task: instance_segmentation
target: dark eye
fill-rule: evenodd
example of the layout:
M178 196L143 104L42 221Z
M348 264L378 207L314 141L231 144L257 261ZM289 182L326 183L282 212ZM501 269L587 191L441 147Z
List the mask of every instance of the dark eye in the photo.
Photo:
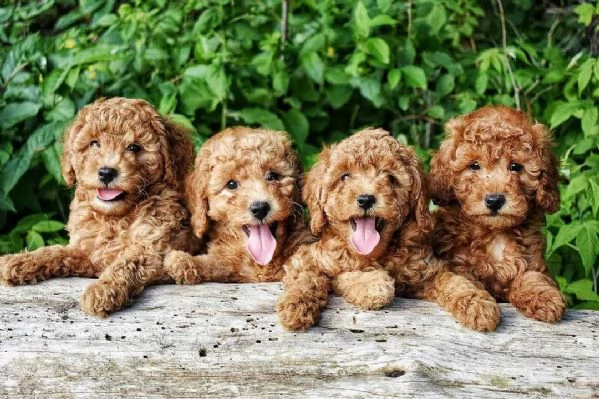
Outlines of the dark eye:
M345 181L348 180L351 175L350 173L346 173L341 176L341 181Z
M234 189L238 188L239 183L235 180L229 180L226 185L227 189L232 190L236 190Z
M100 146L100 145L99 141L95 140L94 140L90 142L89 145L90 149L91 147L95 147L99 148Z
M267 181L276 181L280 179L280 175L275 172L270 171L266 174L265 179Z
M141 149L141 148L138 144L132 143L134 144L131 144L126 147L126 151L132 152L135 153L139 152Z
M480 164L479 166L478 162L474 162L469 165L469 167L470 169L474 171L475 170L479 170L480 168Z
M515 162L511 162L513 163L510 163L509 168L510 171L518 172L522 171L523 167L521 164Z

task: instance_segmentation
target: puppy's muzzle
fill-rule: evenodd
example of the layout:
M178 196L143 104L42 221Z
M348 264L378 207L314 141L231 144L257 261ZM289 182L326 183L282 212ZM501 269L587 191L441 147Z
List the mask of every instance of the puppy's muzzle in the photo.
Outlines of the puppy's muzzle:
M98 176L100 181L106 185L113 181L117 176L118 175L118 171L116 169L108 167L101 167L98 171Z
M484 200L485 204L492 212L496 212L500 209L502 208L506 201L506 199L504 195L493 193L495 194L488 194L486 195Z
M375 196L370 194L362 194L357 196L357 203L359 207L363 209L365 211L369 210L375 204L376 200Z
M260 220L264 220L267 216L271 209L271 207L269 203L265 201L256 201L251 204L249 208L250 212L256 219Z

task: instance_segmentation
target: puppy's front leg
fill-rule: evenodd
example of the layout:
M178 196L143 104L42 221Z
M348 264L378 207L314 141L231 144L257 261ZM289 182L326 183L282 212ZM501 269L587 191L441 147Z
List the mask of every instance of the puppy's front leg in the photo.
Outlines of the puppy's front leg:
M321 312L326 306L331 285L330 278L320 271L311 257L301 250L289 260L289 264L286 270L286 274L283 278L284 290L282 295L278 301L276 307L276 311L280 322L283 327L289 330L307 330L317 322ZM304 253L303 257L300 253Z
M449 312L463 325L477 331L494 331L500 320L501 312L494 298L486 291L477 287L470 281L464 277L448 271L440 271L431 281L425 284L422 297L426 299L437 303Z
M178 284L192 285L207 281L218 282L235 282L239 281L240 277L235 267L230 264L222 257L218 258L210 253L202 255L194 256L186 252L180 251L171 251L165 256L164 263L164 269L173 280Z
M100 268L96 267L85 253L76 247L56 245L40 248L32 252L27 252L0 257L0 281L4 284L9 285L13 285L33 283L55 277L77 276L84 277L95 277L100 272Z
M101 274L98 281L87 287L81 298L81 307L85 313L101 317L105 317L110 313L122 308L134 297L140 294L147 285L153 282L163 280L164 272L162 268L162 256L151 248L137 248L129 251L106 268Z
M395 294L395 283L393 278L384 270L373 270L371 271L358 271L344 272L337 276L333 281L334 291L345 298L349 302L362 309L369 310L377 310L389 304L393 301Z
M508 298L511 303L526 316L537 320L554 323L560 320L565 312L566 304L565 299L549 276L537 271L527 271L517 276L511 284L508 294Z

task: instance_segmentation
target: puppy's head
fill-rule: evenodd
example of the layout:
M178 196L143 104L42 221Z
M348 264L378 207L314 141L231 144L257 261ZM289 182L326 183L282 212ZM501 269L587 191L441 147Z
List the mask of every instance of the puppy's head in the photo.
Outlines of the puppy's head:
M76 119L65 133L62 161L62 170L64 179L69 186L77 183L77 190L95 211L106 215L121 216L127 213L157 185L162 184L176 189L180 188L193 158L193 145L186 135L184 130L163 118L150 104L143 100L119 98L99 100L81 109Z
M299 195L299 165L290 139L287 133L239 127L224 130L209 139L202 147L196 158L195 166L186 183L186 196L192 215L192 225L197 236L202 237L211 223L219 224L220 227L232 230L234 234L242 233L247 238L246 247L253 259L263 265L269 263L281 247L286 237L288 228L287 224L290 217L302 219L302 212Z
M523 221L531 211L537 208L549 213L555 212L559 208L558 173L555 158L551 152L552 144L550 134L544 126L533 122L526 113L502 106L486 106L468 115L450 120L446 126L447 136L431 163L430 188L432 196L440 205L458 201L464 215L490 228L502 228L515 226Z
M331 229L335 235L345 241L348 247L359 254L375 258L384 253L394 234L409 220L413 220L423 229L429 229L431 221L428 209L428 202L422 182L423 176L418 159L411 149L403 146L387 132L381 129L365 129L326 149L320 154L319 159L307 175L303 193L311 214L311 227L313 234L318 235L325 229Z

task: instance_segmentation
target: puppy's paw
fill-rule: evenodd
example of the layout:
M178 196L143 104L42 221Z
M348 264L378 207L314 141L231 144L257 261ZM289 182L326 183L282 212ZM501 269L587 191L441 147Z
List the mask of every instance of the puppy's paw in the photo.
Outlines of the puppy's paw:
M103 318L107 317L108 314L120 309L128 302L128 296L124 289L105 281L97 281L86 288L81 298L81 308L86 314Z
M10 286L32 283L37 283L36 274L37 266L33 257L30 253L20 253L22 254L7 255L0 258L0 282L5 285Z
M185 284L189 285L193 284L197 284L201 282L201 277L197 269L194 264L192 255L186 252L180 251L172 251L167 254L164 259L164 267L167 274L178 284Z
M393 278L389 276L387 272L382 270L376 270L365 272L348 272L340 274L334 281L335 291L344 297L347 301L364 310L377 310L388 305L394 300L395 294L395 282Z
M556 323L563 317L566 307L566 303L564 297L556 287L548 286L541 290L528 292L526 295L520 295L517 302L513 302L514 306L526 316L543 322Z
M280 323L285 329L295 331L300 330L305 331L317 323L320 315L321 307L318 302L312 301L304 297L284 293L276 305L276 310Z
M487 291L481 290L477 290L461 297L456 300L453 308L450 310L455 318L464 326L476 331L485 332L495 331L496 328L500 321L501 315L501 311L495 300Z

